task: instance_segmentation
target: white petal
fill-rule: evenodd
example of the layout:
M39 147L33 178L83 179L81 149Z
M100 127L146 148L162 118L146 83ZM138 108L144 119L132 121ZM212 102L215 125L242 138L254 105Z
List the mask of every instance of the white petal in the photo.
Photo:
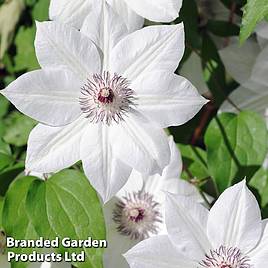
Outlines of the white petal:
M14 104L18 110L27 115L42 123L54 126L66 125L77 119L81 113L79 102L79 91L81 84L70 71L46 69L48 70L39 70L27 73L18 78L5 89L0 92Z
M256 34L257 34L257 38L258 42L263 49L268 43L268 26L267 22L263 21L264 22L260 22L257 26L255 30Z
M183 166L181 155L179 150L174 140L173 136L169 136L169 144L171 155L170 159L170 163L166 167L163 172L163 176L167 178L179 178L181 174Z
M129 32L132 32L142 28L142 27L144 23L144 19L140 16L127 5L125 1L119 0L107 0L108 4L109 3L119 16L121 16L128 28Z
M36 54L39 62L42 68L59 68L68 69L74 73L81 80L85 80L91 74L100 72L101 65L98 51L93 42L87 37L82 34L77 30L69 26L55 22L44 22L40 23L37 23L37 30L35 42Z
M268 258L268 220L266 220L262 222L263 228L263 233L258 245L257 246L254 250L249 253L248 255L250 258L252 263L256 268L261 267L265 267L266 264L267 266Z
M173 73L176 69L183 55L185 46L184 43L184 28L182 23L178 25L160 26L154 26L146 27L129 35L121 40L115 47L112 52L110 63L111 63L110 70L122 75L132 82L143 73L153 71L156 69L169 73L169 72Z
M198 264L188 259L185 259L171 242L167 236L162 235L150 238L141 242L126 253L124 256L127 260L131 268L196 268Z
M127 268L129 267L123 255L125 253L135 245L136 245L138 241L132 240L127 236L120 234L117 229L117 225L113 219L113 212L116 206L116 203L120 200L117 198L112 198L108 203L104 205L104 213L106 225L106 239L108 242L108 248L104 252L104 267L115 268Z
M127 193L137 192L143 189L144 185L144 179L149 177L140 173L135 170L132 170L130 177L129 177L127 182L122 189L118 192L116 196L118 197L122 197L126 196Z
M258 54L261 51L257 43L251 40L249 40L241 47L238 42L229 46L224 49L220 51L221 58L226 68L228 73L238 82L242 84L248 80L250 76Z
M128 5L138 14L143 17L152 21L164 22L168 22L172 21L178 17L178 14L182 5L182 0L153 0L155 1L149 0L125 0Z
M39 124L32 131L29 137L28 143L26 163L26 170L44 173L56 172L75 164L80 158L80 153L79 149L81 137L88 123L88 121L83 118L79 118L79 119L70 124L63 127L51 127Z
M260 84L265 85L267 88L268 86L268 80L267 76L268 68L268 46L264 48L258 56L256 60L256 64L254 66L252 73L251 79L255 81Z
M126 183L131 172L131 168L116 158L111 145L112 139L109 127L100 123L101 124L90 124L84 134L81 143L81 148L80 148L83 165L84 170L93 187L94 187L101 196L104 203L113 197L124 185Z
M182 196L178 196L171 194L167 193L166 206L165 204L166 212L166 222L168 233L170 238L176 245L180 250L183 255L196 261L199 262L204 256L211 248L211 246L208 240L206 233L206 227L208 215L208 210L204 207L196 202L194 198Z
M118 158L139 172L151 175L158 173L161 173L170 160L170 151L167 137L163 130L159 129L140 114L132 114L119 124L113 126L111 138L114 152Z
M203 72L202 63L200 58L196 53L192 53L185 63L184 62L180 70L180 75L190 80L197 89L200 94L203 94L209 92L209 88L204 79Z
M243 86L238 87L236 90L231 93L229 97L235 105L241 109L242 110L252 110L259 113L264 116L265 112L265 111L268 106L268 87L266 86L251 83L250 88L247 88ZM223 112L233 112L237 113L238 112L236 108L229 102L225 101L221 107L220 110Z
M110 53L115 45L128 33L127 27L119 15L114 12L112 8L107 4L103 6L101 2L95 4L94 8L87 17L84 22L82 27L81 32L88 36L103 52L104 70L106 70L108 66L108 62Z
M202 97L190 82L186 79L180 76L171 73L152 71L152 72L141 75L131 86L137 95L138 108L147 116L164 128L171 126L176 126L181 125L193 118L208 101Z
M200 203L203 201L198 191L195 186L194 186L188 182L182 179L176 178L171 178L166 180L162 188L163 191L178 195L181 195L186 197L190 197Z
M51 20L55 20L64 23L66 23L79 29L81 28L83 21L88 14L89 14L92 9L93 0L51 0L50 3L49 12L49 16Z
M261 236L262 229L261 226L261 216L259 207L256 199L252 193L248 189L245 181L243 181L229 188L223 192L210 211L207 229L208 236L214 247L214 248L218 248L222 245L229 247L239 247L244 253L255 247Z

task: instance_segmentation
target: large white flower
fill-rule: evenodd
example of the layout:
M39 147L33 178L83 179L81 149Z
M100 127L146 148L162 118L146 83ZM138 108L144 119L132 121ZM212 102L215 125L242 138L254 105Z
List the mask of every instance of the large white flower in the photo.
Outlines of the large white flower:
M158 175L150 176L145 176L135 171L133 171L129 180L126 184L113 199L104 206L104 213L106 222L108 246L104 255L104 268L119 268L129 267L122 254L126 252L137 243L146 238L161 234L167 234L164 217L164 210L165 192L184 195L193 197L198 202L202 202L203 200L195 187L186 181L179 179L182 171L182 162L180 154L171 136L169 142L171 153L171 159L169 164L164 170L162 176Z
M109 3L117 13L117 14L123 18L130 31L136 30L142 27L144 21L143 18L145 18L153 21L164 22L169 22L173 20L178 17L179 11L182 5L182 0L134 0L106 0L107 3ZM61 21L59 22L67 23L75 27L80 29L86 16L90 14L94 8L98 3L104 3L105 0L51 0L49 12L50 14L50 19Z
M152 175L161 172L169 162L170 154L167 138L162 128L173 125L183 124L193 117L207 101L201 97L189 81L173 73L184 53L184 32L182 24L170 26L156 26L148 27L126 36L118 42L126 27L107 5L106 24L107 29L102 40L103 53L95 45L84 33L88 27L84 27L79 31L69 26L55 22L38 23L35 44L37 57L42 69L23 75L0 92L5 96L23 113L41 122L31 133L29 138L26 163L26 170L44 173L55 172L72 165L81 159L86 174L92 184L102 197L105 202L122 188L130 174L132 168L142 173ZM85 20L85 25L91 24Z
M168 235L158 236L151 238L140 243L132 249L125 255L131 267L146 268L212 268L257 268L266 267L268 260L268 230L267 221L262 221L259 207L257 201L252 193L248 189L244 181L226 190L219 198L213 207L210 211L190 198L168 194L166 204L166 222Z

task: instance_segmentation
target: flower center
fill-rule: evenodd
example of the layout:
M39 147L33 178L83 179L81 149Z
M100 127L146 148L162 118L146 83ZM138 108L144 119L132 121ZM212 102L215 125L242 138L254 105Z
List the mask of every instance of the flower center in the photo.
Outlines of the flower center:
M129 88L130 84L128 80L116 74L112 75L108 72L103 72L103 74L94 74L91 79L88 79L86 84L81 88L80 105L82 111L90 121L96 123L100 122L104 122L109 125L114 121L118 124L122 120L124 115L134 110L133 107L135 106L134 101L135 99L133 90Z
M250 259L246 256L243 255L241 251L237 248L236 248L221 246L219 249L215 250L211 250L210 253L205 256L206 258L200 262L201 267L210 268L252 268L252 266L250 263Z
M123 235L128 236L134 240L142 240L149 237L151 233L152 234L158 234L158 224L162 222L159 207L159 203L155 202L152 195L142 191L131 193L126 195L122 200L118 201L115 208L113 212L113 219L117 225L117 231Z

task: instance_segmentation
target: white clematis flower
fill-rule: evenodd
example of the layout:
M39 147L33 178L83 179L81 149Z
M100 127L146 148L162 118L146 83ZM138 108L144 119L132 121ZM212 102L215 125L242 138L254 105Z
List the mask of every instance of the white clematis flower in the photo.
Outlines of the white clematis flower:
M55 22L37 23L37 31L35 43L37 57L42 69L25 74L1 91L20 111L42 123L35 127L29 136L26 164L27 170L43 173L53 173L72 165L81 159L85 172L91 183L99 193L104 201L108 200L123 187L133 168L142 173L152 175L161 172L169 162L170 154L167 138L162 128L183 124L192 118L207 101L201 97L189 81L173 73L184 53L184 32L182 24L170 26L156 26L148 27L126 36L117 43L120 30L126 27L107 6L107 22L113 21L103 40L103 52L97 49L94 43L84 33L83 26L81 32L69 26Z
M268 259L268 230L267 221L262 221L259 207L257 201L254 196L247 188L245 181L240 183L226 190L220 197L210 211L201 205L192 200L192 198L168 194L166 202L166 222L168 235L158 236L143 241L129 251L125 256L132 268L162 268L167 267L184 268L258 268L266 266Z
M98 2L94 0L51 0L50 5L49 13L52 20L57 20L63 23L67 23L79 29L80 29L86 16L90 14L97 4L102 3L106 3L110 4L116 13L121 16L128 27L129 31L133 31L141 28L144 22L143 17L152 21L164 22L168 22L172 21L178 17L178 14L182 5L182 0L134 0L98 0Z
M158 175L150 176L145 176L135 171L133 171L127 183L117 194L113 199L104 206L104 213L106 222L108 246L104 254L104 268L119 268L129 267L122 255L139 242L149 237L161 234L167 234L164 218L164 212L165 192L184 195L193 197L198 202L202 202L203 200L195 187L186 181L179 179L182 171L182 161L180 153L175 144L171 136L169 142L171 153L171 159L169 164L164 170L162 176Z

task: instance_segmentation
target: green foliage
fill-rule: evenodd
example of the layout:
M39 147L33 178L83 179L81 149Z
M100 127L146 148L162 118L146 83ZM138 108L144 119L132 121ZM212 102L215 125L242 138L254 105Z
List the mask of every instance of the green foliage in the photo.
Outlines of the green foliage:
M32 12L32 16L34 20L43 21L47 20L48 19L48 15L49 5L50 0L39 0L41 1L37 1L34 7Z
M9 103L8 100L6 100L1 94L0 96L0 118L1 118L6 115L7 112L9 107Z
M247 0L247 4L245 6L243 10L243 16L241 29L240 34L240 42L243 43L250 35L254 30L258 22L259 22L265 18L268 14L268 1L266 0Z
M2 214L4 202L4 198L0 196L0 230L4 229L3 228L2 221Z
M36 58L35 54L34 45L34 41L36 29L35 25L29 28L24 26L20 27L15 39L15 44L17 48L17 53L14 59L15 63L14 70L12 70L16 72L28 70L29 71L34 70L39 68L39 65Z
M6 129L4 137L3 136L4 141L10 144L17 146L21 146L26 145L28 138L30 132L34 126L35 126L36 122L30 118L17 112L12 112L5 120Z
M188 145L184 145L180 144L179 147L183 160L185 173L183 174L185 178L189 179L191 178L195 178L199 180L209 177L209 174L207 168L206 159L207 161L207 156L205 151L197 147L192 146Z
M250 186L256 190L257 190L257 194L256 196L260 198L260 203L262 207L266 207L268 204L268 171L263 168L262 168L258 170L252 178L250 182Z
M238 87L237 83L226 74L223 63L218 51L232 42L231 37L239 35L239 25L241 17L241 8L245 3L240 39L242 43L251 33L259 21L264 18L268 21L268 4L267 0L235 0L221 0L225 7L226 20L217 17L217 12L212 11L208 15L201 10L200 1L194 0L185 0L178 19L174 23L184 22L186 37L186 52L180 65L181 69L192 54L196 55L202 68L199 74L209 92L203 94L212 101L191 120L183 126L169 128L180 149L183 161L183 169L182 178L194 182L200 191L204 190L215 198L228 187L246 177L262 208L263 215L268 218L268 171L261 167L267 152L267 131L266 124L260 116L252 112L242 112L238 115L226 113L218 115L218 108L224 102L231 91ZM38 238L42 236L49 239L68 237L75 239L86 239L90 236L94 239L105 239L105 227L103 214L100 202L97 195L84 175L78 171L66 170L54 175L46 181L24 176L26 145L29 134L37 122L20 113L0 94L0 228L4 228L8 235L13 236L18 239ZM34 43L36 29L35 20L43 21L48 19L48 12L49 0L25 0L26 8L17 27L8 52L3 59L4 66L0 68L0 88L3 88L23 73L40 68L35 54ZM85 249L87 257L87 263L73 264L79 268L101 268L103 251L99 249ZM27 264L13 262L12 267L19 268L26 268ZM31 253L29 249L17 249L17 253ZM81 249L68 249L70 253L74 252L80 253ZM64 249L60 248L58 252L62 253ZM187 78L191 81L191 75ZM181 73L179 68L176 72Z
M46 182L37 180L33 182L30 188L27 199L27 210L38 234L43 237L53 239L58 235L61 239L68 236L72 239L86 239L91 236L94 239L105 239L105 225L100 202L96 193L89 183L86 177L80 172L72 170L65 170L53 176ZM93 249L84 248L86 255L86 262L74 264L79 268L89 268L87 267L97 268L102 267L102 249ZM71 248L67 250L71 253L75 252L80 253L81 249Z
M17 164L7 167L0 172L0 186L1 184L0 190L0 194L1 196L5 196L6 193L10 184L16 179L18 175L22 173L24 170L24 164L22 163L17 163Z
M214 180L219 192L223 191L237 181L247 177L249 180L261 166L265 158L267 151L267 131L265 121L257 114L246 111L247 112L242 112L238 115L228 113L224 113L216 117L209 126L205 136L205 141L207 148L207 161L210 174Z
M13 158L11 152L10 146L7 144L0 138L0 171L4 169L4 168L8 166L13 162Z
M226 94L224 91L225 87L226 89L225 74L225 69L222 63L216 46L213 41L209 35L204 35L202 48L201 52L202 58L202 63L204 71L203 76L204 74L204 79L207 83L208 86L212 93L215 98L215 101L218 106L226 99Z
M229 22L223 21L209 20L207 26L209 31L218 36L224 37L235 36L239 35L240 29L238 25Z
M33 226L27 215L25 204L27 194L29 186L35 179L34 177L24 177L20 179L13 182L9 189L7 193L4 201L2 221L5 233L9 236L13 237L16 239L36 239L38 238ZM25 253L29 254L34 250L27 248L13 248L9 250L19 254ZM22 268L27 267L27 264L22 262L12 262L12 268Z

